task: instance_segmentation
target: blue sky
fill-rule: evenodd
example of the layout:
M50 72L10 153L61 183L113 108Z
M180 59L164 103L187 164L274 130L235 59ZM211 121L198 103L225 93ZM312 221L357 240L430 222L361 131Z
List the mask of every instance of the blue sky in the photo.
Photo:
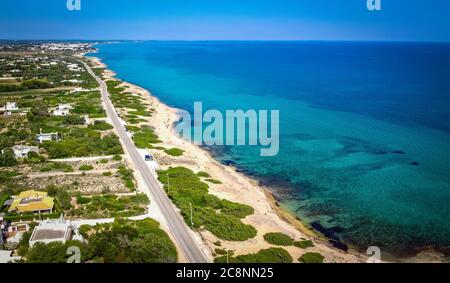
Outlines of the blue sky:
M81 11L67 11L66 6L67 0L1 0L0 15L0 39L137 39L226 40L379 40L414 41L450 41L450 0L381 0L382 11L367 11L366 0L126 0L81 0Z

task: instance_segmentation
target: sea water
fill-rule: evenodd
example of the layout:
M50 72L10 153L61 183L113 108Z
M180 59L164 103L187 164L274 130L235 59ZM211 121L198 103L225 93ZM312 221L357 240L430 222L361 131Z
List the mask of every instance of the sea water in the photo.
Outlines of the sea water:
M382 251L398 256L410 256L424 249L430 248L449 253L450 239L450 45L433 43L333 42L294 42L186 41L148 41L98 45L98 56L122 79L146 88L167 105L192 111L194 102L201 101L204 109L235 110L280 109L280 151L275 157L260 157L258 147L240 146L213 146L211 150L216 158L259 180L272 188L282 205L307 223L336 241L351 244L363 250L370 246L378 246Z

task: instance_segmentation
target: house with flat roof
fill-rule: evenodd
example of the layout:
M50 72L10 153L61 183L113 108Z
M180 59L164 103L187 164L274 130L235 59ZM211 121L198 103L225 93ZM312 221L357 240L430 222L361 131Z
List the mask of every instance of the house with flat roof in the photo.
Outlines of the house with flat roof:
M31 247L38 242L41 242L47 244L53 242L60 242L64 243L72 239L73 228L70 221L63 220L57 219L59 220L45 220L40 222L38 226L35 227L30 238L29 243L30 247Z
M43 192L31 190L21 192L18 196L13 196L13 201L9 208L9 212L25 213L23 212L35 212L33 213L40 212L38 213L45 212L52 212L54 205L54 198L48 197L47 192Z
M41 133L36 135L36 138L39 143L42 143L46 141L59 141L60 139L60 137L58 133L56 132L54 133Z
M39 148L40 147L36 146L17 145L16 145L12 147L16 160L18 158L23 158L27 157L28 153L31 152L39 153Z
M70 109L71 111L72 107L70 104L59 104L53 111L53 115L56 116L66 116L70 114Z

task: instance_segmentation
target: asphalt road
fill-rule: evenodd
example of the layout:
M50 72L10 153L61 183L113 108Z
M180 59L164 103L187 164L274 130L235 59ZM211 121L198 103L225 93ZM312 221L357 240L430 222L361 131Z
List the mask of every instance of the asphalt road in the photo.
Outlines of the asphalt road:
M174 238L188 262L193 263L207 263L208 259L194 239L192 232L183 219L154 176L149 170L130 137L127 135L125 130L121 123L113 105L109 98L109 94L105 82L96 76L88 65L82 62L88 71L97 81L101 87L102 99L105 105L107 115L111 120L116 131L122 141L134 164L136 169L141 175L146 186L145 191L151 200L155 202L166 219L168 227Z

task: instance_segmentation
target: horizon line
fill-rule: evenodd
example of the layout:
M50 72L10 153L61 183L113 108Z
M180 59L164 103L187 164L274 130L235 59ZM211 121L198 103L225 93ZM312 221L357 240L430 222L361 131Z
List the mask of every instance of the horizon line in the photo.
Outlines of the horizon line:
M77 41L106 42L111 41L128 42L137 41L141 42L158 41L168 41L191 42L198 42L202 41L217 42L233 41L234 42L238 41L243 42L379 42L402 43L450 43L450 40L447 41L443 40L381 40L359 39L12 39L0 38L0 42L3 41L65 41Z

